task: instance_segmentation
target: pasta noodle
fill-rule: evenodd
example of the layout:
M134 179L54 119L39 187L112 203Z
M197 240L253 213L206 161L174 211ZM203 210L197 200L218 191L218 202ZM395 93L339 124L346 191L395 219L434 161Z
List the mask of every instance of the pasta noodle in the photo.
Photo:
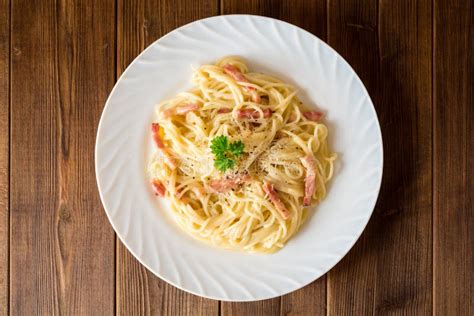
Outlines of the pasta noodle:
M294 87L268 75L250 72L243 60L236 57L227 57L220 60L214 65L203 65L195 71L191 81L197 86L193 90L177 94L175 98L161 102L157 107L157 118L152 128L156 144L158 148L149 165L149 174L157 195L163 196L170 201L174 219L183 229L194 237L216 246L250 252L273 252L281 248L299 230L307 215L307 205L319 203L326 196L326 183L333 177L333 165L336 155L329 150L327 142L328 128L321 121L322 112L306 110L297 97ZM231 163L226 156L226 171L218 170L216 155L211 148L213 139L224 136L227 143L243 142L243 153L235 154Z

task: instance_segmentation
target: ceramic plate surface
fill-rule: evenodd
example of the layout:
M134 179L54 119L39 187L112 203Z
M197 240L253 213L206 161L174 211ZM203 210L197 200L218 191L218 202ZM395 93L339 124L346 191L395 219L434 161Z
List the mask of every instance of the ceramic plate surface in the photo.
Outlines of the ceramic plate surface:
M363 231L371 215L380 189L383 161L383 149L380 129L376 113L365 87L347 62L323 42L311 34L291 24L268 18L244 15L214 17L197 21L174 30L151 45L135 59L117 82L106 103L99 126L96 144L96 175L101 198L108 217L118 236L136 258L156 275L179 288L197 295L220 300L243 301L266 299L285 294L300 288L325 274L349 251ZM299 97L306 103L324 111L330 135L329 142L331 149L339 155L335 168L335 175L329 184L327 197L315 210L301 229L280 252L271 255L247 254L214 248L193 239L180 229L170 216L168 204L152 195L146 172L147 161L153 150L149 126L155 117L154 108L157 103L191 87L192 67L213 62L226 55L236 55L246 59L250 69L278 77L295 85L299 90Z

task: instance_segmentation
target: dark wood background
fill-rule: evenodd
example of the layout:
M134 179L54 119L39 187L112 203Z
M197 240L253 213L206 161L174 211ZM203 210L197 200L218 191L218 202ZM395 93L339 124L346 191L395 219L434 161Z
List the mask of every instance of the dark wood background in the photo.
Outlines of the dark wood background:
M50 1L0 0L0 315L78 314L257 315L291 314L310 315L360 315L403 314L474 315L474 2L470 0L250 0L116 0ZM203 299L176 289L157 278L140 265L118 240L102 209L94 175L94 145L97 126L104 103L116 80L132 60L148 45L174 28L200 18L229 13L246 13L270 16L293 23L315 34L335 49L352 65L367 87L378 113L384 138L385 164L382 188L376 209L362 237L346 257L326 275L303 289L279 298L251 303L229 303Z

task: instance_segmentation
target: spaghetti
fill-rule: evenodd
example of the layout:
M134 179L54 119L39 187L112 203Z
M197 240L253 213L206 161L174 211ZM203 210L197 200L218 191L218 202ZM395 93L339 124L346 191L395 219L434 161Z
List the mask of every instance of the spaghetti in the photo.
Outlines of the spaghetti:
M189 92L180 93L174 98L160 103L157 107L157 120L152 126L152 133L157 149L149 165L149 173L155 194L170 200L174 219L183 229L194 237L220 247L252 252L273 252L282 247L298 230L307 216L307 206L319 203L326 196L326 183L333 177L333 165L336 155L329 150L327 142L328 128L321 121L323 113L305 109L297 97L294 87L275 78L259 73L249 72L245 63L237 57L225 57L213 65L204 65L195 71L192 81L197 87Z

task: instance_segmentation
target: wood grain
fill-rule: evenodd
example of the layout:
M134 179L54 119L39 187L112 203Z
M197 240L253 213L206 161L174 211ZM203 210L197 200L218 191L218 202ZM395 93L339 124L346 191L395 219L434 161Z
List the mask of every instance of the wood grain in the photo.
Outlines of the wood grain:
M221 302L221 315L227 316L231 316L250 315L254 316L279 315L281 311L280 297L272 299L252 302Z
M439 315L474 315L474 308L474 161L472 155L474 151L474 62L473 58L474 48L474 1L447 1L434 1L434 63L435 67L434 76L434 199L435 203L434 208L434 312Z
M118 0L117 63L117 72L119 76L134 58L147 46L168 32L191 21L213 15L218 14L217 1L211 0L200 1L168 0L144 1ZM121 315L132 315L137 314L146 315L218 315L218 301L205 299L189 294L170 285L156 277L139 263L128 251L117 238L117 313Z
M347 0L215 0L193 1L189 0L19 1L0 0L0 157L0 315L12 314L135 315L275 315L279 314L320 315L413 314L474 315L474 180L474 163L469 154L474 151L474 46L474 2L458 0L419 1ZM115 237L100 203L94 175L94 148L96 129L105 100L117 77L146 46L174 28L194 20L218 14L243 13L265 15L293 23L315 34L333 46L355 69L367 87L378 113L384 138L385 164L382 188L375 212L360 240L347 256L326 276L298 291L275 299L250 303L221 303L188 294L160 280L144 268Z
M289 22L298 26L316 35L321 39L325 40L327 31L327 17L326 0L281 0L277 1L269 0L221 0L221 14L250 14L266 16Z
M10 46L10 4L8 0L0 0L0 123L0 161L0 315L8 315L9 275L9 142L10 138L9 129L9 68Z
M431 60L432 46L432 14L431 1L375 1L335 0L329 2L328 19L328 41L354 68L368 89L378 113L384 139L385 163L383 182L376 210L361 239L352 250L329 274L328 295L328 309L330 314L338 315L391 314L429 314L432 310L432 110L431 90L432 66Z
M20 315L85 314L111 315L114 311L114 233L102 209L97 190L94 172L94 153L95 133L103 104L114 83L115 1L90 1L77 2L68 1L48 2L14 1L12 5L11 108L11 250L11 313Z
M300 0L294 1L287 0L281 1L259 0L246 1L236 0L223 0L221 3L221 14L251 14L267 16L286 21L294 24L314 34L323 40L326 40L327 26L326 14L327 16L326 0L318 0L304 1ZM281 297L261 302L243 303L233 303L221 302L221 311L223 315L272 315L281 313L285 315L320 315L326 313L326 277L324 276L315 282L297 291Z

